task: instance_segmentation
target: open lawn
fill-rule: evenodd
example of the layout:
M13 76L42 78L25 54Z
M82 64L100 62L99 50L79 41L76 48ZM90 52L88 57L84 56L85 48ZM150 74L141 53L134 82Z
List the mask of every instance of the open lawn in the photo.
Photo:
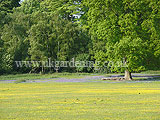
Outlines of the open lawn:
M18 120L160 120L160 82L155 82L143 83L127 83L123 82L113 83L102 83L98 82L96 83L92 82L78 83L58 83L54 82L48 83L0 83L0 120L9 120L13 119Z
M48 79L57 78L79 78L83 77L87 75L92 75L88 73L54 73L52 74L23 74L9 75L1 75L0 77L0 81L3 80L27 80L42 79L46 79L50 78Z

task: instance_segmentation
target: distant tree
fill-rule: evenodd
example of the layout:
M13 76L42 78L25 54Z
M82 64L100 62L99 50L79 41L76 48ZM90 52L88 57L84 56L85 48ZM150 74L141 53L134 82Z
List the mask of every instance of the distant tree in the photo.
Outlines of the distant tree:
M77 54L83 52L87 49L88 39L84 39L88 37L87 36L82 30L79 25L75 22L75 19L73 15L73 11L76 9L72 1L63 1L65 0L59 1L49 0L43 1L37 0L35 1L31 1L27 4L28 1L23 2L22 6L20 10L22 11L27 10L23 13L27 14L31 14L32 18L32 22L33 24L28 32L29 34L28 39L30 43L29 53L31 57L31 60L35 60L46 61L49 57L53 60L69 60Z
M0 67L4 69L6 73L7 72L16 71L25 72L30 69L24 68L17 68L15 62L16 61L34 60L39 61L47 61L49 57L53 60L69 60L81 53L88 52L89 47L88 44L90 40L86 32L82 29L80 24L78 23L79 19L75 16L79 7L76 6L82 1L76 0L72 1L68 0L62 0L58 1L54 0L24 0L20 5L21 6L14 9L12 9L9 7L13 1L3 1L3 6L8 6L9 9L3 8L4 11L0 13L0 16L6 18L0 20L4 24L0 24L2 27L0 34L1 36L0 46L4 46L0 50L1 63ZM16 6L20 6L18 1L18 4L15 3ZM42 68L43 73L44 72L45 68ZM5 10L7 13L2 14ZM37 69L40 71L40 68Z
M3 46L4 46L3 43L4 43L2 39L1 38L4 25L4 24L8 23L10 19L9 18L7 15L8 13L12 13L13 8L15 8L21 5L19 3L20 0L0 0L0 73L4 73L3 65L4 67L3 62L4 61L3 57L5 53Z
M6 67L5 67L8 63L9 61L10 65L10 70L7 68L6 72L7 70L11 71L16 70L15 61L19 61L24 60L28 57L28 53L29 43L26 38L27 38L28 34L27 31L29 27L29 22L28 22L30 18L28 17L30 16L25 15L22 13L18 12L14 12L14 13L10 15L10 19L11 19L9 23L4 25L4 26L1 38L2 38L3 44L3 52L4 50L3 59L3 66L4 70ZM11 58L7 60L7 64L6 61L6 60L9 56Z

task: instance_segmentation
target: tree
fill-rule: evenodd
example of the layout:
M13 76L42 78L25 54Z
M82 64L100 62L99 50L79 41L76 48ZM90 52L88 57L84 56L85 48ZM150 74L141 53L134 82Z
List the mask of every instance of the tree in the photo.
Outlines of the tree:
M10 64L10 69L6 70L6 71L10 70L8 71L18 70L18 69L15 65L15 61L19 61L26 60L28 56L29 41L28 43L27 38L28 34L27 31L29 27L30 26L28 21L30 20L29 16L22 14L24 13L14 11L14 13L10 15L10 19L11 19L9 23L4 25L4 26L1 38L2 38L3 42L3 51L5 51L3 55L4 60L3 61L2 63L5 65L3 65L5 69L5 67L8 63L9 62ZM6 63L5 59L9 58L7 57L10 56L10 61L7 61L7 63ZM22 68L21 71L23 71Z
M49 57L53 60L63 60L61 61L73 59L72 58L77 54L86 51L85 47L86 47L88 43L86 35L83 32L79 26L75 23L72 10L75 9L73 2L63 0L61 1L53 1L48 0L44 1L40 0L35 0L37 1L27 1L23 2L22 7L21 5L20 11L24 11L25 14L30 14L32 17L32 25L30 30L28 30L28 35L29 33L28 39L30 42L29 54L30 54L32 60L46 61ZM68 6L72 6L74 8L72 8Z
M21 1L19 0L0 0L0 11L4 11L8 13L9 12L11 12L13 8L20 6L19 2Z
M3 25L7 23L8 20L5 18L7 14L8 13L12 13L13 11L12 12L13 8L19 7L17 6L20 6L19 2L21 1L19 0L0 0L0 26L1 30L2 30Z
M83 4L87 6L89 9L87 13L88 19L88 25L90 33L92 37L93 44L98 41L102 41L103 44L102 49L105 53L106 60L112 61L114 62L119 61L123 61L126 63L125 72L125 80L132 80L131 72L149 69L151 65L152 69L156 63L158 67L158 61L160 57L159 54L159 49L160 31L159 27L160 13L160 7L159 9L160 1L158 0L153 1L147 0L120 0L122 1L112 0L84 0ZM120 69L114 65L112 71L117 71Z
M5 53L3 46L4 46L3 44L4 42L1 38L4 25L8 23L10 19L9 18L7 14L10 13L12 13L13 8L20 6L19 1L21 0L0 0L0 73L4 73L3 65L4 67L3 63L4 59L3 61L3 57Z
M79 54L77 55L75 60L77 60L75 61L79 63L76 64L76 71L79 72L91 72L92 68L92 63L89 63L90 57L90 55L85 53L81 54Z

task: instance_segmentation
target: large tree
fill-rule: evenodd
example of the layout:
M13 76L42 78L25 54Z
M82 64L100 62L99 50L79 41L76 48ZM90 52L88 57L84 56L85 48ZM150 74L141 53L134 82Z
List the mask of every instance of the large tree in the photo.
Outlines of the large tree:
M92 37L93 44L99 45L97 43L101 44L102 50L95 50L95 55L100 51L102 51L105 59L113 62L120 61L125 61L125 68L120 68L114 64L111 69L114 71L125 69L125 80L132 80L131 72L149 69L158 68L160 59L160 20L160 1L158 0L150 1L152 0L123 0L119 1L115 0L84 0L83 3L89 9L87 13L88 19L88 26L90 33Z

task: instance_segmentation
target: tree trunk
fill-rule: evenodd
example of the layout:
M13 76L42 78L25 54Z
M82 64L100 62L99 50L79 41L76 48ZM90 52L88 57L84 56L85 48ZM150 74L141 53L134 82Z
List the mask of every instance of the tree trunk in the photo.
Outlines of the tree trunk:
M44 66L42 64L42 72L40 73L44 74Z
M58 69L56 69L56 73L58 73Z
M131 72L129 70L125 70L125 78L124 76L125 80L132 80Z

